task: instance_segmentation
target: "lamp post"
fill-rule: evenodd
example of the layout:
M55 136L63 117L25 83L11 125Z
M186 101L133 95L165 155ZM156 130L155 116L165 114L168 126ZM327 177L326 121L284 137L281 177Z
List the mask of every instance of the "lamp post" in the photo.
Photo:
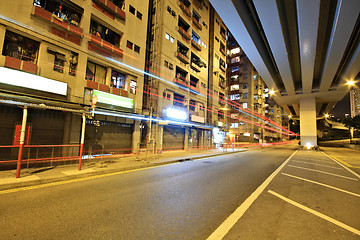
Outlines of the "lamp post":
M355 115L354 106L354 95L355 93L353 87L355 85L355 81L351 80L347 82L347 84L350 88L350 116L352 119ZM353 138L354 128L355 127L350 127L350 133L351 137L350 142L350 144Z

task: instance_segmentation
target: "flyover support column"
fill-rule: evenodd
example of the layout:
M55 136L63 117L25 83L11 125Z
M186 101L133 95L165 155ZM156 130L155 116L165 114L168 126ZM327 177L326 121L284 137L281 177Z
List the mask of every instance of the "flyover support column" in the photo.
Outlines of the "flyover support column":
M317 147L317 137L316 116L316 106L315 97L309 97L311 98L306 98L300 99L300 129L301 145L306 147L308 146L313 147Z

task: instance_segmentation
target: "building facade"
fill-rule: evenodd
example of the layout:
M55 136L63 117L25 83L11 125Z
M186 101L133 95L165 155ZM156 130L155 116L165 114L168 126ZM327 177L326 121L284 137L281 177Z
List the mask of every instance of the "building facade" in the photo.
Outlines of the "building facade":
M248 142L259 141L274 141L280 139L280 135L281 134L264 129L264 124L266 125L266 118L281 126L283 115L281 107L276 104L271 98L269 89L264 82L233 36L229 32L228 43L228 55L227 59L228 67L227 72L228 86L229 84L228 92L230 103L229 132L230 140L233 142L250 141ZM261 118L255 116L265 116L265 119Z
M17 1L3 0L0 4L0 70L3 77L0 81L0 127L2 134L0 145L16 145L18 140L18 129L23 121L23 108L27 109L25 145L75 145L80 143L82 115L86 114L85 142L84 151L92 154L107 151L130 152L139 148L141 123L131 118L131 114L142 113L142 93L144 78L143 70L145 65L146 34L148 3L140 0L128 2L117 0L21 0Z

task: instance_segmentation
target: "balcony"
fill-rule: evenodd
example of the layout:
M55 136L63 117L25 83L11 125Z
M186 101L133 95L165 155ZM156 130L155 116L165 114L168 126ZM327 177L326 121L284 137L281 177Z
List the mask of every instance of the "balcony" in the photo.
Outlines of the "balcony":
M123 20L125 20L126 16L125 12L121 9L121 7L116 6L114 3L109 0L93 0L93 7L102 12L106 15L111 18L114 18L114 16Z
M188 88L189 86L188 82L185 78L181 77L175 77L173 80L175 83L184 87Z
M81 39L83 36L83 29L68 22L68 21L64 20L61 18L59 18L50 12L38 6L33 6L33 9L32 14L35 16L52 24L52 26L49 31L53 34L58 36L78 45L80 45Z
M89 46L88 44L88 50L92 51L99 54L106 56L112 56L118 58L122 58L123 56L123 50L108 42L92 34L90 36Z
M226 72L226 67L224 65L220 65L219 68L224 72Z
M199 72L200 72L200 67L198 66L193 62L192 63L191 61L190 66L194 71Z
M5 57L5 62L4 66L10 68L20 70L31 73L36 74L37 74L37 65L31 62L25 61L15 58L8 56Z
M185 6L184 3L183 4L180 0L179 2L179 6L183 12L187 17L189 19L191 17L191 13L189 9L187 9L189 8Z
M195 7L201 10L203 9L203 5L197 0L194 0L193 3Z
M220 52L225 56L226 56L226 53L225 48L220 48Z
M192 39L191 41L191 45L196 49L199 51L201 51L201 45L196 42Z
M124 97L128 97L128 92L122 89L116 88L115 87L111 87L110 90L112 94L119 95Z
M181 53L182 52L177 52L176 55L177 58L182 62L186 64L189 64L189 58Z
M219 86L224 89L226 88L226 82L224 79L223 81L219 81Z
M86 80L86 87L89 88L102 91L104 92L108 92L110 87L105 84L100 83L90 80Z
M182 36L186 41L187 39L187 41L191 39L191 37L189 33L186 32L188 31L185 31L182 27L178 26L178 31Z
M195 86L193 86L190 84L189 88L190 92L196 94L200 94L200 90L199 87Z
M225 41L226 41L226 33L224 32L220 32L220 34Z
M194 24L195 26L196 27L200 30L202 30L202 26L198 20L194 17L192 19L193 26Z

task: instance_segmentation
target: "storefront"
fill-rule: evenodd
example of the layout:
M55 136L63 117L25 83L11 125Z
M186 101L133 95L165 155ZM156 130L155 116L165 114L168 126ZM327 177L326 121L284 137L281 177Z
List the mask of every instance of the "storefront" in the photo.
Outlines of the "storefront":
M185 129L184 127L178 126L170 126L168 125L163 127L163 150L182 150L184 149Z

